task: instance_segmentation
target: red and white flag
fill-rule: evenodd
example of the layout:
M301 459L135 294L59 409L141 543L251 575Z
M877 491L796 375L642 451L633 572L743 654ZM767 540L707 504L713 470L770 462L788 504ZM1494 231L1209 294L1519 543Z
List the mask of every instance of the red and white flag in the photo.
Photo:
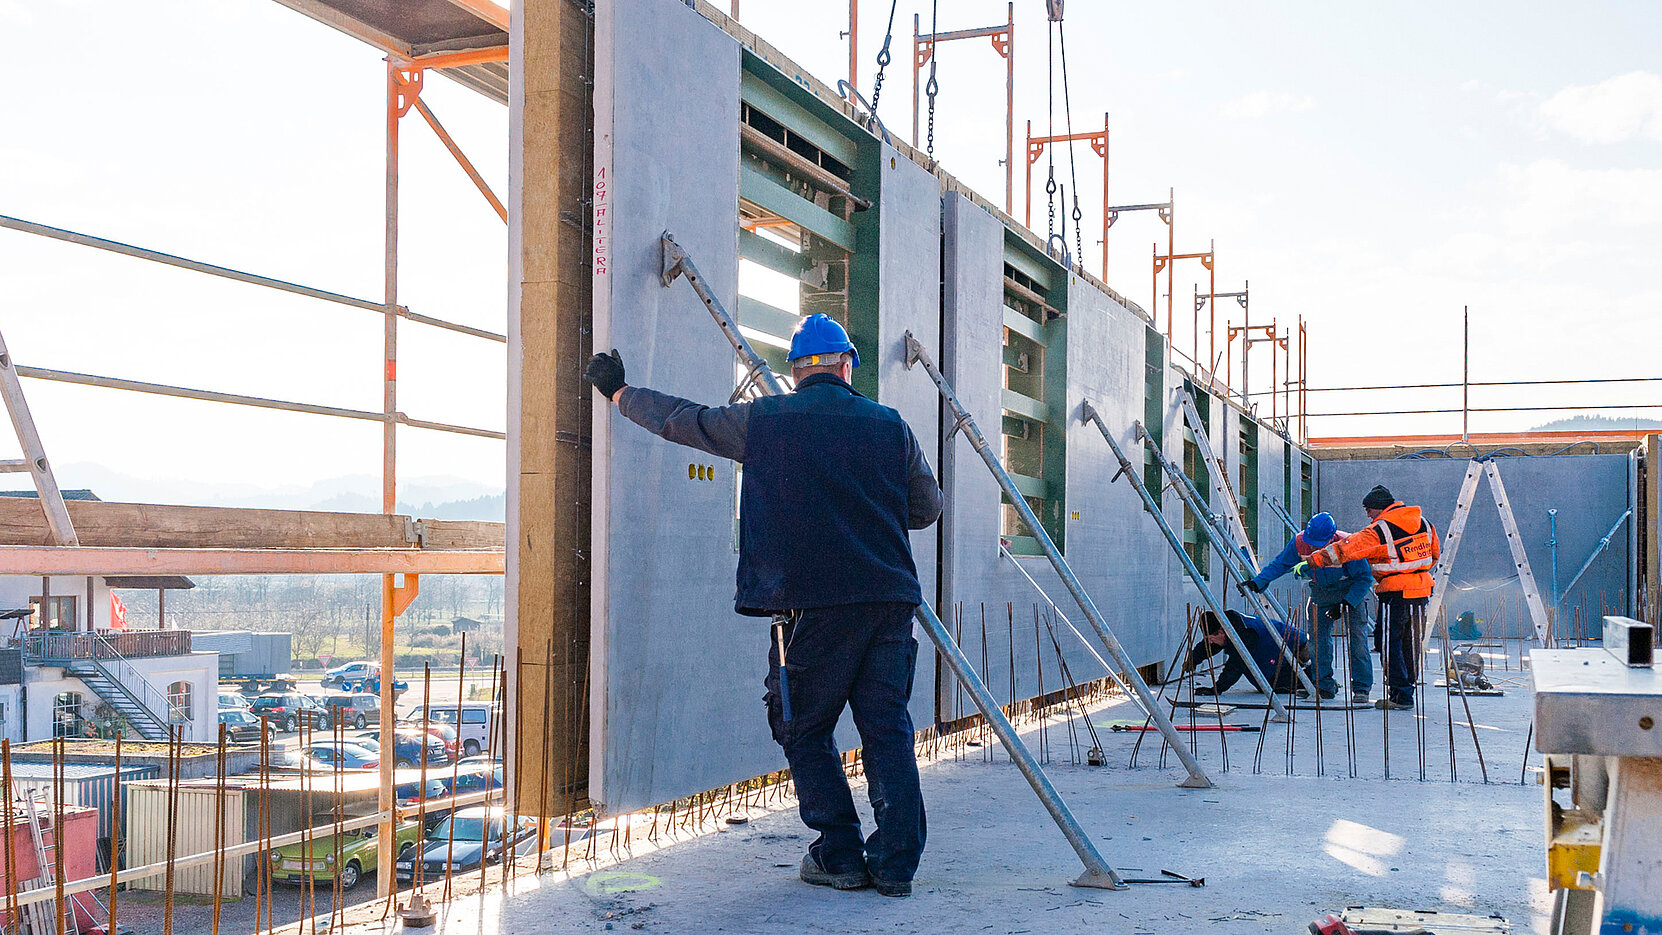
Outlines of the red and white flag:
M110 623L111 629L124 631L128 629L127 622L127 613L125 605L115 593L110 593L111 606Z

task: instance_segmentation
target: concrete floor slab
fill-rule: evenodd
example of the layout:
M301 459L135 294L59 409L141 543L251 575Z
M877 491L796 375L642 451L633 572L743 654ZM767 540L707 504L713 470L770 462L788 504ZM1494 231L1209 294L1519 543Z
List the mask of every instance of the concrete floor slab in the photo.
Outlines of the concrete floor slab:
M1255 734L1230 734L1228 772L1216 735L1197 738L1198 752L1219 785L1211 790L1178 790L1179 772L1157 767L1156 736L1146 741L1136 769L1127 766L1136 735L1107 730L1112 723L1137 721L1130 704L1116 700L1090 713L1110 765L1098 768L1074 764L1090 741L1080 718L1071 725L1081 744L1071 745L1066 718L1047 721L1048 773L1105 854L1127 876L1158 876L1162 869L1207 879L1206 888L1145 884L1120 893L1068 887L1080 866L1002 751L964 747L928 764L922 773L931 834L913 899L889 900L870 892L840 893L807 886L796 879L796 864L811 838L790 807L757 814L749 822L604 867L545 877L506 900L497 893L466 897L446 907L439 933L692 932L981 932L1006 933L1134 932L1297 933L1319 914L1356 904L1502 914L1521 932L1544 931L1550 903L1542 877L1540 788L1519 783L1530 711L1527 683L1514 669L1507 696L1472 699L1473 721L1435 689L1425 714L1427 779L1418 779L1418 723L1411 712L1392 713L1392 780L1383 779L1383 714L1357 711L1353 720L1325 711L1321 729L1324 776L1315 775L1317 729L1306 711L1289 725L1263 724L1264 752L1254 775ZM1448 707L1453 707L1459 781L1448 781ZM1491 783L1481 783L1469 723L1482 737ZM1358 777L1349 778L1346 733L1357 737ZM1259 724L1262 712L1240 710L1227 717L1231 723ZM1284 753L1290 733L1295 749L1289 776ZM1039 727L1030 722L1025 737L1037 749ZM1250 693L1232 693L1223 700L1254 701Z

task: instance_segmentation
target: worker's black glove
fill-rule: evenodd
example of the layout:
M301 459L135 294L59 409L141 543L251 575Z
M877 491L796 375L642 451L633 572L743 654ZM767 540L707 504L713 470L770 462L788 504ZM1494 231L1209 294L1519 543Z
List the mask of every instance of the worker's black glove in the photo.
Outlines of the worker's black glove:
M1204 686L1193 689L1193 694L1197 696L1216 696L1218 691L1213 687Z
M1325 616L1332 620L1338 620L1342 619L1344 612L1343 605L1332 605L1326 609Z
M1264 591L1264 586L1258 583L1256 578L1247 580L1242 584L1246 590L1256 594Z
M625 368L615 347L609 354L594 354L584 372L585 379L607 398L611 399L617 392L625 386Z

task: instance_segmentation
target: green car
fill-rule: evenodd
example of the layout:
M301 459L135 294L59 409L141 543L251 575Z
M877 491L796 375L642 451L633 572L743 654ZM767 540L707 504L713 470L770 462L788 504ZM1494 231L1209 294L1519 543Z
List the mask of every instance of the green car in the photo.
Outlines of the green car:
M295 843L277 849L270 855L272 879L278 883L303 884L309 875L314 885L334 883L338 865L340 885L344 891L354 888L365 873L374 872L377 861L378 826L345 831L340 837L340 854L336 855L336 835L323 834L309 842L310 861L306 856L308 848L306 843ZM413 852L423 836L421 825L413 820L398 827L395 834L395 853L400 858Z

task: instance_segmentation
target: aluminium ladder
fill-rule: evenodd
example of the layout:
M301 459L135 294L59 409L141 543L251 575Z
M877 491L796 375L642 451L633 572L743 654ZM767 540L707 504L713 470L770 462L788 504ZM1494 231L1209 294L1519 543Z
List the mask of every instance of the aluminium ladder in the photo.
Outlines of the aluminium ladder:
M42 815L49 801L37 802L36 796L44 791L37 786L24 791L23 799L39 875L33 880L23 882L19 891L33 891L57 885L56 857L62 831L54 821L50 827L50 841L41 824L48 819ZM71 897L63 901L64 917L60 925L46 901L35 902L23 907L22 913L30 935L78 935L79 929L75 914L75 900Z
M1109 483L1124 474L1141 499L1144 509L1156 522L1168 544L1201 594L1204 601L1219 622L1243 664L1250 681L1266 695L1277 722L1285 722L1289 717L1285 707L1244 643L1243 638L1228 622L1224 608L1184 547L1182 542L1162 513L1157 502L1108 429L1100 413L1087 399L1083 404L1081 418L1088 423L1094 422L1121 466ZM1142 428L1139 422L1135 430L1141 435Z
M1430 636L1445 599L1447 585L1475 499L1480 473L1487 479L1503 528L1537 638L1545 645L1550 632L1550 620L1524 547L1517 523L1500 476L1498 463L1492 459L1470 461L1457 498L1456 507L1441 543L1441 553L1433 574L1433 591L1426 610L1426 626L1420 640L1420 660L1422 664L1429 649Z
M22 389L17 369L2 336L0 336L0 397L6 408L25 458L0 461L0 472L26 472L30 474L45 516L53 546L75 546L79 544L61 492L46 456L40 437Z
M967 689L976 706L1086 868L1070 885L1104 889L1128 888L1097 849L1023 742L950 634L927 601L918 605L914 615L958 680ZM678 276L684 276L722 330L747 370L739 390L759 395L781 395L786 392L783 383L740 332L738 324L704 282L693 261L666 230L662 236L662 283L668 288Z
M1135 424L1136 435L1152 453L1227 567L1226 573L1235 575L1235 585L1242 597L1256 606L1263 620L1290 623L1290 616L1269 592L1253 592L1245 587L1245 583L1257 574L1257 568L1250 558L1250 545L1238 544L1232 531L1220 523L1218 514L1211 510L1186 474L1160 450L1141 422ZM1287 658L1296 660L1291 669L1300 686L1312 696L1317 696L1317 690L1279 632L1272 626L1266 628L1281 653ZM1239 514L1234 513L1236 524L1243 530ZM1195 433L1197 440L1203 439L1204 433L1198 429ZM1210 467L1207 473L1215 477L1218 472ZM1225 500L1226 507L1233 501Z
M1183 410L1205 464L1214 495L1223 507L1222 517L1228 525L1218 523L1220 514L1207 508L1196 490L1181 471L1176 472L1183 479L1179 487L1191 501L1191 507L1198 516L1203 515L1218 536L1213 540L1225 544L1217 550L1236 577L1236 587L1245 599L1256 606L1266 620L1291 623L1291 616L1275 597L1267 592L1252 592L1244 584L1259 572L1261 567L1232 486L1229 482L1227 464L1212 448L1205 422L1201 417L1188 390L1179 388L1179 396ZM1295 664L1292 670L1301 687L1312 696L1317 696L1317 689L1302 666ZM1281 651L1291 656L1283 638L1272 626L1268 630Z

